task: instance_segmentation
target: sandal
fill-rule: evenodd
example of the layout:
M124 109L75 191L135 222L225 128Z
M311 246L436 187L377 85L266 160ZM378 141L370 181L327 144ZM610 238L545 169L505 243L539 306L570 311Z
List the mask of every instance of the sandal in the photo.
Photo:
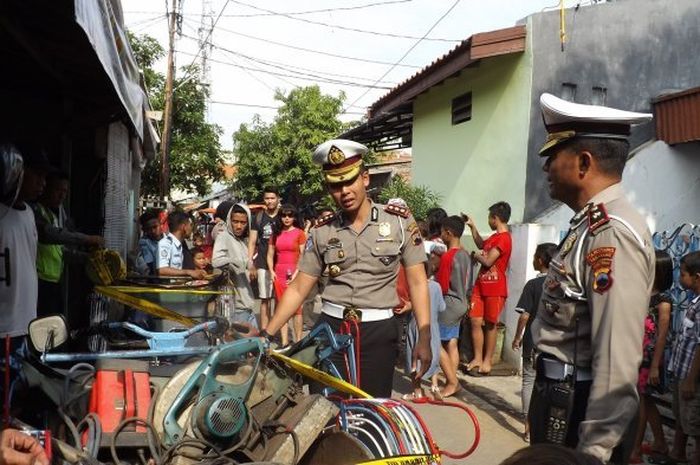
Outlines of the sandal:
M439 401L443 399L439 386L431 386L430 391L432 395L434 400L438 400Z
M400 398L404 401L411 402L419 402L423 401L427 399L427 397L423 395L423 396L418 395L414 392L410 393L404 394Z

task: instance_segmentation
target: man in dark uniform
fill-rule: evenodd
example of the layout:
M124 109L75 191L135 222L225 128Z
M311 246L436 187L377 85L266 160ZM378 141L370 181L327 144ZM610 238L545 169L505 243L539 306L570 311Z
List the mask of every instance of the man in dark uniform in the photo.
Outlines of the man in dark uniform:
M564 444L596 457L604 462L627 463L630 451L627 438L638 408L637 379L641 360L644 325L654 274L654 256L650 233L644 219L624 196L620 183L629 148L628 138L631 125L651 120L651 115L568 102L544 93L540 99L544 120L549 136L539 155L547 157L543 168L547 175L551 197L564 203L576 213L566 236L550 264L536 318L532 325L532 336L538 353L536 381L530 406L531 439L533 443L548 442Z
M399 303L396 287L397 276L400 263L405 269L412 303L419 330L419 339L413 356L418 378L426 371L431 362L429 304L427 281L423 264L426 259L421 237L415 221L406 208L374 204L367 196L366 189L369 184L369 177L361 159L367 151L366 146L347 140L331 140L319 146L313 154L314 161L322 166L328 190L340 209L338 213L330 213L320 219L310 233L304 253L299 264L299 272L284 294L272 319L263 332L263 336L276 333L285 322L292 316L321 276L327 273L328 281L321 294L323 302L322 313L317 324L327 322L337 333L344 320L356 319L360 327L360 387L372 396L391 397L394 366L397 355L398 329L393 310Z

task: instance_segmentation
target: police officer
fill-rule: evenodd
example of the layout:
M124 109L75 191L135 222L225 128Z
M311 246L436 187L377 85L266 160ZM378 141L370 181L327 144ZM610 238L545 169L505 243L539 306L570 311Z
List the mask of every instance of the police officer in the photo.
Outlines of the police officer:
M631 440L638 403L636 386L641 359L644 324L654 273L654 257L650 234L643 218L624 196L620 183L629 148L628 138L631 125L650 120L651 115L567 102L544 93L540 101L548 138L540 153L546 160L543 168L547 175L551 197L564 203L576 212L568 232L550 265L537 315L531 329L537 352L537 374L530 410L531 439L533 443L552 442L574 447L605 462L626 463L630 452L627 437Z
M170 213L168 217L168 225L169 231L158 243L158 248L157 267L158 275L168 277L190 277L193 279L204 279L206 275L205 270L197 270L189 268L185 269L185 240L191 236L193 227L191 218L186 212L176 211Z
M420 378L431 363L428 288L423 263L426 257L418 228L407 208L394 205L385 206L373 203L367 196L366 188L369 184L369 175L362 163L367 147L353 141L337 139L328 141L318 146L313 155L314 162L321 165L328 190L340 210L321 217L310 233L296 278L292 281L278 304L274 316L262 333L266 337L277 332L284 323L292 316L321 276L327 272L328 281L322 292L322 313L317 324L328 323L336 333L346 319L358 322L360 334L360 387L372 396L391 397L394 366L397 355L398 329L393 309L399 304L396 287L397 276L400 264L404 265L410 290L410 295L419 329L419 340L415 349L414 362L421 361L416 372Z

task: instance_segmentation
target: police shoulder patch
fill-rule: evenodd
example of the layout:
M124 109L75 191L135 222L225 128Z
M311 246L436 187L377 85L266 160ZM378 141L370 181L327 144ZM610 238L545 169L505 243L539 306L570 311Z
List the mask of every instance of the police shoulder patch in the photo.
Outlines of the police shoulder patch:
M317 228L325 225L328 224L336 218L337 214L336 212L328 212L322 216L317 219L314 226L315 227Z
M389 204L384 207L385 212L405 218L408 218L410 215L410 210L406 207L395 205Z
M593 275L593 290L601 294L607 291L612 287L613 281L612 273L613 263L613 259L615 252L615 247L600 247L593 250L586 255L586 262L591 268Z
M593 234L605 224L609 223L610 218L605 207L603 203L602 203L591 206L587 213L588 217L588 227L589 231Z

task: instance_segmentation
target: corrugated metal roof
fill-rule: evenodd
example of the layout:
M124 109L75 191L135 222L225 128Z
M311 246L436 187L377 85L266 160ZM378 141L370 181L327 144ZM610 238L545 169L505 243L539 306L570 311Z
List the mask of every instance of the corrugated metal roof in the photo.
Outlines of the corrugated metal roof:
M390 112L400 105L409 102L418 95L481 59L501 55L525 51L526 26L522 25L513 27L475 34L463 41L447 53L437 59L395 87L371 105L369 112L371 118Z
M679 92L663 95L653 100L656 125L657 138L671 145L685 142L700 141L700 86Z

